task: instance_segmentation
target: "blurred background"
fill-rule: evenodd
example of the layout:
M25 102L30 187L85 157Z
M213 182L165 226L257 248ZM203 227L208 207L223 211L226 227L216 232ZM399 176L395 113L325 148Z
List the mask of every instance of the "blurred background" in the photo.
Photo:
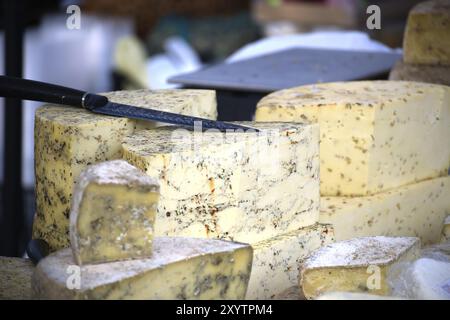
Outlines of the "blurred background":
M138 0L30 1L22 0L13 1L3 0L0 14L0 69L2 73L64 85L92 92L139 88L159 89L179 86L166 80L171 76L200 69L215 63L236 61L290 47L316 47L387 51L400 48L408 11L419 1L409 0L394 1L332 0ZM31 227L34 210L34 173L33 138L34 112L40 103L24 101L21 108L18 103L5 106L2 98L0 107L0 255L22 255L31 234ZM381 8L382 26L381 30L368 30L366 26L368 4L377 4ZM73 18L73 4L80 8L79 26Z

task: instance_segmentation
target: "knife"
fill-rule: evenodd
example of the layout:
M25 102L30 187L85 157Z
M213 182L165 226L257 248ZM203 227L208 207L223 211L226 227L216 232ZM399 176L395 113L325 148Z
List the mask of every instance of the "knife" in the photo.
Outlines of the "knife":
M0 97L13 98L51 103L74 106L83 108L94 113L112 116L155 121L190 127L192 128L200 122L202 129L217 129L221 131L242 129L245 130L259 131L256 129L230 123L189 116L157 110L116 103L109 101L107 97L100 95L82 91L75 89L43 82L12 77L4 76L0 76Z

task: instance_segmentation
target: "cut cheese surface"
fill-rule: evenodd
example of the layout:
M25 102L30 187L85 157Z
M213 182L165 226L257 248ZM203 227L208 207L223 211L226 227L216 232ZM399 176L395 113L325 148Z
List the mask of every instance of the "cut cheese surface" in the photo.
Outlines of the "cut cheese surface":
M132 133L135 129L156 127L156 122L141 122L123 118L98 115L79 108L51 105L46 105L36 110L35 121L35 166L36 188L36 215L33 225L33 238L39 238L48 242L52 251L69 246L69 215L73 188L80 174L88 165L110 160L121 158L121 144L123 137ZM135 91L119 91L106 94L111 101L156 109L161 109L183 114L201 116L207 118L215 119L217 114L215 98L215 92L208 90L178 90L160 91L139 90Z
M333 225L336 239L338 241L358 237L382 235L387 236L415 236L420 238L423 244L439 242L445 217L450 214L450 177L437 178L421 182L371 196L359 197L321 197L321 203L320 222Z
M246 298L249 299L275 299L284 292L293 286L298 285L298 268L301 262L313 251L321 247L334 241L333 236L333 231L330 226L317 224L311 227L308 227L272 238L252 245L254 252L252 271Z
M321 192L322 196L358 196L374 194L426 179L447 175L450 159L450 142L445 137L450 136L450 87L414 82L392 81L357 81L317 84L282 90L268 95L258 103L255 117L256 121L308 121L320 123Z
M338 242L322 247L311 254L301 266L300 282L303 292L308 299L315 298L326 292L340 291L351 292L363 292L380 295L390 295L390 288L386 276L388 272L393 272L398 264L416 259L420 253L420 239L413 237L364 237Z
M22 300L31 299L31 280L34 269L34 266L30 259L7 257L0 257L0 300Z
M151 255L155 215L159 196L159 186L156 180L146 175L141 171L122 160L113 160L90 166L81 173L77 185L75 186L70 217L70 234L71 244L76 264L87 264L148 257Z
M85 265L71 273L67 271L74 263L70 249L64 249L56 252L40 261L33 277L32 287L34 296L41 299L243 299L246 291L251 269L252 257L252 248L248 245L218 240L170 237L154 238L152 258L145 259L113 262L101 264Z
M405 62L413 64L450 65L450 35L449 31L450 21L450 1L446 0L433 0L420 3L413 8L409 14L404 37L403 49Z
M315 224L318 220L319 190L318 126L286 123L264 124L244 123L259 128L260 132L238 132L230 133L210 132L202 133L174 127L170 127L141 131L124 139L123 150L123 158L153 177L157 177L161 188L161 193L154 235L203 237L228 239L252 244L302 227Z

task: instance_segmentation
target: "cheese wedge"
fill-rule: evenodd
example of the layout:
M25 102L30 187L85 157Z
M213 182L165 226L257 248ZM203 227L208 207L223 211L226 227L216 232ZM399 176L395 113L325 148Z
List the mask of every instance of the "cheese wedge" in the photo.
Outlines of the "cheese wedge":
M83 264L98 263L130 259L145 258L151 256L155 214L159 196L159 186L156 181L125 161L121 160L113 160L90 166L82 172L74 191L70 221L70 238L75 261L79 265Z
M446 176L421 182L371 196L359 197L321 197L321 203L320 222L333 225L336 239L338 241L357 237L382 235L387 236L415 236L420 238L423 244L430 244L439 241L445 217L450 214L450 177Z
M113 262L101 264L85 265L80 267L75 265L70 249L64 249L51 254L39 262L33 277L32 286L34 297L42 299L194 299L244 299L251 270L252 256L252 249L248 245L218 240L170 237L154 238L152 258L145 259Z
M393 274L393 270L398 270L397 265L417 259L420 253L420 239L412 237L381 237L363 237L334 243L321 248L312 253L303 263L300 270L300 285L306 298L310 299L315 298L326 292L340 291L351 292L362 292L379 295L389 295L391 291L387 279L387 273Z
M319 199L318 126L286 123L264 124L246 123L259 128L261 132L236 132L232 133L208 132L204 133L173 127L141 131L124 139L123 148L123 156L125 160L146 172L150 176L157 177L162 191L158 207L155 235L182 236L228 239L252 244L284 233L315 224L318 219Z
M0 257L0 300L24 300L31 299L32 296L31 291L31 280L34 269L34 265L29 259L8 257Z
M294 285L298 285L298 266L311 252L321 247L334 241L333 234L333 230L330 226L318 224L314 226L305 228L272 238L252 245L254 252L252 271L246 298L249 299L274 299Z
M37 110L35 117L35 166L36 188L36 214L33 226L33 238L39 238L47 241L52 251L69 246L69 217L73 187L81 173L88 165L108 160L121 158L121 141L124 136L132 133L136 126L139 130L144 127L156 127L156 122L142 122L121 118L97 115L81 109L54 105L45 105ZM107 94L111 101L162 110L214 119L217 115L215 96L215 92L208 90L176 90L160 91L139 90L135 91L120 91Z
M415 64L450 65L450 35L449 31L450 21L450 1L446 0L435 0L423 2L418 4L410 11L405 32L403 45L404 57L405 62Z
M318 122L320 126L321 192L322 196L360 196L374 194L426 179L447 175L450 159L450 142L444 138L450 136L450 87L422 83L395 81L360 81L354 82L328 83L304 86L275 92L265 97L258 103L255 117L256 121L305 121Z

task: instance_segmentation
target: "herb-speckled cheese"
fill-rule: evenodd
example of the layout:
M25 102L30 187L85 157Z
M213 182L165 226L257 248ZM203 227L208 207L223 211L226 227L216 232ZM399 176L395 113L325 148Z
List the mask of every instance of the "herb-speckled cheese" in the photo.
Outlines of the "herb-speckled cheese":
M244 299L251 270L252 256L252 248L248 245L218 240L170 237L154 238L152 258L145 259L113 262L80 266L79 279L74 279L74 273L66 272L74 263L70 249L63 249L54 253L39 262L33 277L32 286L34 297L44 299Z
M72 189L80 173L88 165L121 157L121 141L124 136L132 133L135 129L156 127L156 123L130 120L129 119L97 115L81 109L54 105L46 105L37 110L35 120L35 162L36 184L36 214L33 227L33 238L41 238L48 242L52 250L69 246L68 224L72 193ZM210 90L164 90L160 91L138 90L136 91L120 91L107 94L111 101L130 104L138 106L215 119L217 115L215 96L215 92Z
M391 81L359 81L309 85L275 92L262 99L257 106L256 121L304 121L319 122L320 128L321 194L325 196L355 196L370 195L426 179L447 175L447 171L450 163L450 141L445 138L450 136L450 88L445 86L413 82Z
M405 32L403 45L405 62L412 64L417 64L450 65L450 1L446 0L434 0L423 2L417 5L410 11Z
M154 222L159 195L159 187L158 182L123 160L113 160L90 166L82 172L74 189L70 219L70 239L75 261L78 265L150 257L152 250Z
M420 238L423 244L429 244L439 241L444 219L450 212L450 177L442 177L421 182L371 196L361 197L321 197L321 203L320 222L333 225L336 239L337 241L350 239L356 237L384 235L385 236L415 236Z
M389 80L396 80L413 81L430 83L439 84L450 86L450 66L432 65L423 65L409 64L402 62L404 61L399 60L391 71L389 75Z
M274 124L254 124L261 132L239 132L229 133L211 132L201 133L173 127L141 131L124 139L123 150L124 159L146 172L150 176L158 178L161 190L161 195L158 207L155 235L182 236L229 239L252 244L301 227L315 224L318 220L319 190L318 125L276 123Z
M389 295L391 291L387 278L387 274L393 276L394 272L399 272L401 268L396 268L400 263L412 261L420 256L420 239L413 237L388 237L378 236L376 237L364 237L333 243L317 250L308 257L300 267L300 285L306 298L310 299L315 298L326 292L342 291L347 292L363 292L380 295Z
M8 257L0 257L0 300L14 300L31 299L32 296L31 291L31 280L34 269L34 265L29 259Z
M311 252L321 247L334 241L332 227L325 225L317 224L311 227L308 227L272 238L252 245L254 252L252 271L246 298L249 299L273 299L293 286L298 285L298 268L302 260L306 258Z

